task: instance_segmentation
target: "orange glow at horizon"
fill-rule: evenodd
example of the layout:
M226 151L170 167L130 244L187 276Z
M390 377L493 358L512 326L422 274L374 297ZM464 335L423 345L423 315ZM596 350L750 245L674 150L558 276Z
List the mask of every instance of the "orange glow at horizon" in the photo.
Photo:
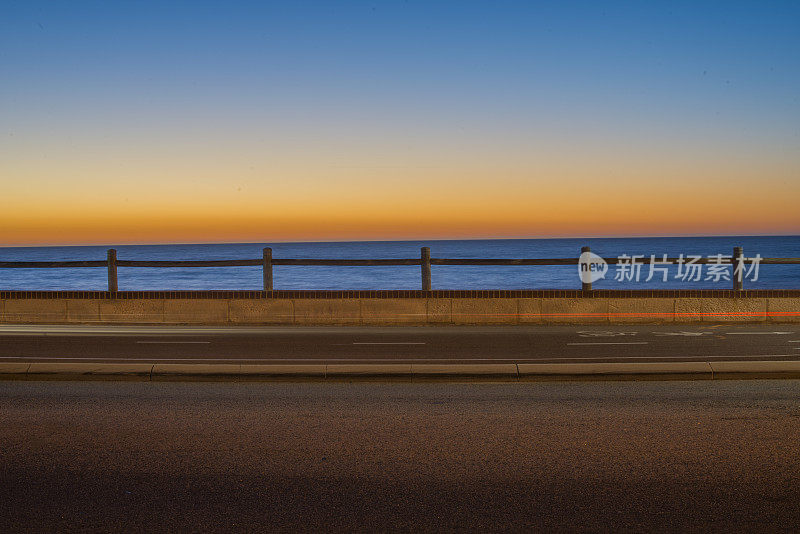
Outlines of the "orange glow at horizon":
M720 183L706 191L687 186L665 187L655 194L645 188L626 190L623 184L604 191L567 183L557 187L522 186L470 191L422 196L407 189L365 194L296 195L277 200L261 194L239 201L198 197L157 201L137 200L96 202L96 198L64 200L42 198L36 203L11 205L0 214L0 245L111 244L154 243L317 241L518 237L560 237L754 234L798 233L800 218L795 202L800 192L794 189L743 192Z
M266 152L248 143L211 146L194 139L157 139L130 146L109 146L98 152L85 147L72 151L50 144L47 158L36 157L30 144L20 143L20 150L0 162L3 175L14 178L3 184L4 206L0 213L0 246L82 244L317 241L469 238L769 234L800 234L800 212L795 205L800 196L800 161L780 146L731 147L711 144L700 150L674 139L659 150L648 143L618 145L606 140L589 139L573 153L566 150L567 140L517 142L479 137L450 146L421 138L404 145L401 139L352 143L340 140L301 151L294 145Z

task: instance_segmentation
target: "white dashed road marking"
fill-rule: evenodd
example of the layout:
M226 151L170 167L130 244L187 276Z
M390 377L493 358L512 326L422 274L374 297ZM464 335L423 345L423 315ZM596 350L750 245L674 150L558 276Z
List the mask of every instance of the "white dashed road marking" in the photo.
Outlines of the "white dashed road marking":
M567 345L645 345L649 342L584 342L582 343L567 343Z
M136 341L136 343L141 344L209 344L211 341Z
M701 336L705 334L710 334L710 332L689 332L684 331L680 332L652 332L656 336L681 336L692 337Z
M425 342L353 342L352 345L425 345Z
M779 332L727 332L726 335L789 335L794 333L792 332Z

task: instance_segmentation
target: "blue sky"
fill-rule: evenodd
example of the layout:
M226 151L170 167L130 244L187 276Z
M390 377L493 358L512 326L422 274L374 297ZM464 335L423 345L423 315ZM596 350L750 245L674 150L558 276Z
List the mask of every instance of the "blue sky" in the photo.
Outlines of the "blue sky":
M676 180L690 184L729 176L738 187L768 187L778 199L798 192L791 180L800 166L800 2L10 2L6 1L0 21L0 105L0 179L12 184L7 193L22 206L44 191L55 191L51 202L80 193L105 202L95 188L105 180L121 186L135 170L142 179L142 188L169 196L200 180L197 195L177 201L187 213L221 197L228 212L251 209L224 195L230 183L261 196L276 182L292 181L303 185L284 192L289 203L310 191L349 190L357 198L367 177L355 181L330 169L370 169L377 195L405 197L401 179L380 169L406 167L409 183L436 183L445 192L460 172L486 167L485 190L471 186L465 206L503 186L514 196L529 194L518 184L577 179L582 172L587 184L599 178L614 183L628 183L638 174L643 195L653 195L665 179L660 170L676 162ZM150 196L133 193L131 216L156 210ZM495 233L527 235L521 213ZM787 214L775 232L800 231L800 221ZM771 195L756 194L757 210L769 210ZM609 232L623 231L622 221L609 220ZM714 200L711 191L699 193L705 203ZM558 202L561 193L554 191L547 203ZM251 167L261 174L254 178L243 172ZM303 166L310 160L321 162L319 168ZM154 170L171 170L170 180ZM161 190L165 182L175 180L175 187ZM574 162L586 159L583 171Z

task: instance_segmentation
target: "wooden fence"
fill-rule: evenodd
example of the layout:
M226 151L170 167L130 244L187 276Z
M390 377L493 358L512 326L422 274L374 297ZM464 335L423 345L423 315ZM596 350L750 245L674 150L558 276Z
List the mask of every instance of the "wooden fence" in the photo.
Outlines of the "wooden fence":
M431 258L429 247L422 247L420 258L398 259L301 259L273 258L272 248L264 248L261 259L220 260L119 260L115 249L108 249L106 261L18 261L8 262L0 261L0 268L71 268L108 267L108 291L113 292L118 291L118 267L160 268L227 267L252 266L261 266L263 270L263 290L273 290L273 266L421 266L421 290L431 290L431 265L490 266L577 266L580 258L500 259L444 258ZM720 261L707 257L699 258L694 264L736 264L743 255L742 247L734 247L733 254L729 259L724 258ZM760 264L800 264L800 258L759 258ZM743 278L740 270L740 276L731 276L734 291L743 289ZM677 263L680 258L665 258L656 258L657 262ZM651 264L652 257L637 258L637 264ZM620 258L602 258L606 263L611 265L620 263ZM581 289L588 291L592 289L591 283L584 282ZM753 258L743 258L744 263L752 263ZM590 247L582 247L581 252L590 252Z

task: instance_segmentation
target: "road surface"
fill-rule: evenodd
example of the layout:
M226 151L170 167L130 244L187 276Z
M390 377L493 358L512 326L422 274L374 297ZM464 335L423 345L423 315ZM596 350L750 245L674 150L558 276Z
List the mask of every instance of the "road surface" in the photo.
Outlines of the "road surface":
M189 531L530 531L647 532L651 531L798 532L800 526L800 380L707 382L616 382L509 384L340 384L83 382L0 382L0 531L95 531L158 532Z
M770 360L800 360L800 325L729 325L644 325L461 327L196 327L0 326L0 362L127 362L172 363L521 363L640 362Z

